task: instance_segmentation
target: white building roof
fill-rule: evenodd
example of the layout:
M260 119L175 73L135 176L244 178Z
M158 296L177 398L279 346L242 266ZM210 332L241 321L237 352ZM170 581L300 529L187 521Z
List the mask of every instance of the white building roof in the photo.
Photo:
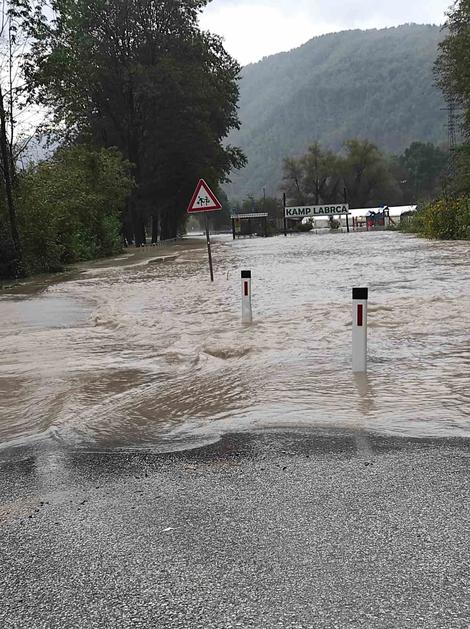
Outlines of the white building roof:
M246 214L237 214L231 215L231 219L243 219L260 218L264 218L268 217L268 213L248 213Z

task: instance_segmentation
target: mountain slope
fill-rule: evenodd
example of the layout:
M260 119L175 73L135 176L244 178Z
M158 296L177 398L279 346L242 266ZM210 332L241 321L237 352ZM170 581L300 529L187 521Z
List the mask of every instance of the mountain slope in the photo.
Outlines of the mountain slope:
M414 140L442 143L446 137L444 104L441 94L434 84L433 66L442 32L437 26L406 25L382 30L350 31L319 37L292 51L275 55L243 69L241 82L240 114L242 129L231 135L230 142L243 148L249 160L248 166L238 173L234 173L228 191L231 196L240 197L250 194L260 196L264 186L268 194L278 194L282 176L282 159L287 156L300 155L313 141L319 141L323 146L338 150L346 139L353 137L367 138L386 151L399 153Z

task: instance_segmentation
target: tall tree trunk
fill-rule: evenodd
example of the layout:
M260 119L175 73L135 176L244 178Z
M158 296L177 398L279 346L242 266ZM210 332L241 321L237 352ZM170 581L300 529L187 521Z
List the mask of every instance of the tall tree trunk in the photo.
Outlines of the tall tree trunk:
M171 233L170 238L172 239L177 238L178 232L178 217L176 211L175 211L171 214L170 227L170 231Z
M156 244L158 242L159 224L159 214L160 213L156 212L152 215L152 236L151 240L152 244Z
M146 236L145 221L141 211L137 211L135 219L136 223L135 228L136 241L136 245L141 246L146 246Z
M13 183L14 165L11 158L11 148L8 140L4 97L2 88L0 84L0 156L5 188L5 193L10 225L10 229L15 251L15 258L16 276L24 275L23 255L20 236L18 230L16 209L13 192Z
M161 241L167 240L169 238L168 233L168 215L167 211L164 211L160 216L160 237Z

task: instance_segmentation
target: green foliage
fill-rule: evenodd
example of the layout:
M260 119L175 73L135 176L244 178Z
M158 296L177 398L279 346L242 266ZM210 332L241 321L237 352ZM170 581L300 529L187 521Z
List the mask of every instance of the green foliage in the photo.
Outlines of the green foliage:
M122 243L120 232L120 216L125 206L125 201L132 187L128 166L117 151L80 146L59 149L51 159L29 169L21 175L18 200L20 229L24 248L25 261L29 272L56 271L70 263L109 255L120 251Z
M66 130L67 135L90 138L98 146L109 147L116 146L132 164L136 183L125 219L126 233L140 244L144 239L144 224L149 215L159 220L161 238L175 237L186 218L186 207L199 177L204 177L214 189L219 182L226 181L231 169L242 166L245 160L240 150L223 142L230 130L239 127L237 104L239 65L225 52L220 38L199 30L198 15L209 0L75 0L54 0L54 22L45 10L30 16L29 25L32 44L26 68L29 86L37 101L54 112L56 123Z
M277 194L282 178L283 158L304 155L309 145L318 142L325 148L337 152L348 138L356 137L367 138L382 150L392 153L400 153L414 140L439 144L446 141L446 117L442 95L434 84L433 67L442 33L438 26L407 25L383 30L349 31L315 38L298 49L266 58L243 69L240 91L240 117L243 127L231 135L231 141L241 147L248 157L248 167L233 177L233 185L228 188L230 196L242 198L250 191L259 190L266 186L269 194Z
M470 142L459 146L454 154L455 164L455 177L452 183L453 191L458 195L464 195L462 194L470 195Z
M402 232L415 233L429 238L443 240L470 240L470 198L463 196L455 199L440 199L429 204L422 209L418 214L403 221L400 228Z
M470 194L470 51L470 0L457 0L449 12L446 27L446 37L440 45L440 53L435 66L439 84L449 103L457 109L463 109L463 121L464 143L459 149L455 159L455 180L449 183L453 192L459 194Z
M385 204L390 205L399 197L400 193L392 176L391 165L381 151L373 144L366 140L351 139L345 142L346 154L342 164L344 181L348 195L348 199L352 207L378 206Z
M0 206L0 278L8 278L16 276L16 252L13 240L12 240L6 215L6 211L4 207Z
M449 160L449 156L448 152L430 143L413 142L398 159L398 163L402 170L401 174L403 185L403 191L407 198L415 203L424 200L429 201L438 196L442 189L445 178Z
M284 161L284 187L290 203L303 205L308 204L335 203L344 201L346 191L348 202L354 207L362 207L382 205L386 200L388 205L400 197L401 193L393 175L391 162L371 142L355 139L345 141L343 154L334 154L330 151L324 151L318 143L310 147L306 155L298 159L289 158Z
M469 71L470 65L470 0L457 0L454 5L449 11L446 27L446 37L440 44L440 53L436 65L436 69L438 76L438 82L444 93L449 99L462 105L465 111L465 126L467 139L470 139L470 75Z
M312 222L308 221L306 222L298 222L295 227L296 230L300 232L309 232L313 230L313 226Z
M330 151L324 151L318 142L310 146L306 154L298 160L291 158L284 159L284 174L285 190L291 200L298 204L305 204L307 198L317 205L327 199L336 199L340 192L342 177L340 158Z

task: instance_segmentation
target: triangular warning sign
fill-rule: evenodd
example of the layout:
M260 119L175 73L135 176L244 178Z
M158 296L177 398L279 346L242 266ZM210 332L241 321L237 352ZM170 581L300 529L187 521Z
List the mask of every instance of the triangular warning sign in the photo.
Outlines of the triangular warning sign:
M206 182L202 178L198 184L187 211L188 213L207 212L221 210L222 206Z

